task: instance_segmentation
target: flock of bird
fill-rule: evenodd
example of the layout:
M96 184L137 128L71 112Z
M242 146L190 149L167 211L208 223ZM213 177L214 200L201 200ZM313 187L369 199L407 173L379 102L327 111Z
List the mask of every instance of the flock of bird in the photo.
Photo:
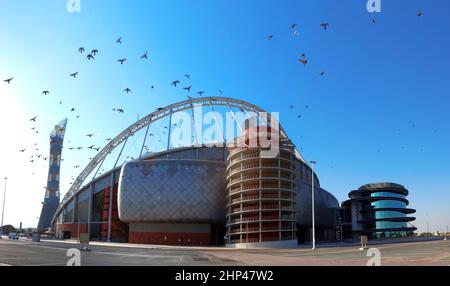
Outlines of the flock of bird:
M36 142L31 150L29 151L34 153L30 156L30 163L34 163L39 159L46 161L49 159L38 152L40 151ZM88 54L85 47L78 47L78 54L86 54L86 60L93 61L100 53L98 49L92 49ZM86 147L80 146L72 146L67 148L69 151L77 150L90 149L88 150L99 152L101 148L94 145L91 145ZM181 88L187 93L186 97L191 100L192 98L190 94L194 85L189 84ZM309 61L305 53L301 53L298 61L306 67ZM297 29L298 25L294 22L289 26L294 36L299 36L300 34ZM182 82L178 79L174 79L170 84L172 87L176 88L180 86ZM320 27L325 31L331 28L329 22L321 22ZM113 108L112 111L123 115L126 111L122 108ZM148 60L149 56L148 51L145 51L140 57L141 60ZM127 64L128 58L121 58L116 61L121 65ZM79 72L73 72L68 75L76 80L79 75ZM199 96L204 96L206 93L203 89L195 92ZM127 87L122 92L126 94L131 94L132 92L131 88ZM122 45L124 40L120 36L115 42L117 44ZM14 77L3 80L7 84L12 84ZM191 74L184 74L185 80L189 82L191 79ZM274 40L274 34L267 35L267 40L271 41ZM48 90L43 90L42 95L47 96L52 93ZM33 123L36 123L38 116L34 116L29 121ZM34 133L38 134L39 132L36 128L36 126L32 126L31 129ZM419 10L416 15L420 17L424 15L423 11ZM92 139L96 134L90 133L85 136ZM73 106L69 111L74 114L77 110ZM28 149L22 148L18 151L21 153L25 153ZM298 120L303 117L302 113L297 115ZM290 104L289 109L294 109L297 107ZM320 77L325 75L325 71L319 73ZM309 109L310 105L305 105L304 110ZM81 165L75 165L73 169L78 169ZM111 137L106 139L107 142L112 141ZM148 151L149 149L148 144L144 148ZM220 90L217 92L221 95L224 93ZM372 23L375 24L376 20L372 18ZM132 159L134 158L128 155L127 159ZM162 108L155 109L159 112ZM155 136L155 134L150 134L150 137ZM80 115L76 115L76 118L80 118ZM63 102L59 100L60 106ZM92 156L88 158L92 161ZM152 84L151 89L155 88ZM163 128L167 129L169 127L166 126ZM71 144L71 141L66 142ZM76 179L72 177L73 180Z

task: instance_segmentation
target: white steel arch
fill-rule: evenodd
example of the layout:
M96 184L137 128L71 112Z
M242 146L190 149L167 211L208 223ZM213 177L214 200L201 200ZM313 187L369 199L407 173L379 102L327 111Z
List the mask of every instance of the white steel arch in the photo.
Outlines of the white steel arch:
M245 101L231 98L221 97L207 97L203 98L194 98L169 105L168 107L160 108L133 124L123 131L105 146L90 162L80 174L74 182L69 190L65 195L56 211L52 221L54 224L56 217L71 199L76 195L77 195L86 179L104 160L115 148L137 132L153 123L173 114L179 112L201 106L224 106L230 108L228 109L235 108L248 112L252 112L259 116L260 113L266 113L270 116L265 110L255 105ZM289 138L280 123L280 128L281 138ZM306 162L299 152L295 150L296 156L307 165Z

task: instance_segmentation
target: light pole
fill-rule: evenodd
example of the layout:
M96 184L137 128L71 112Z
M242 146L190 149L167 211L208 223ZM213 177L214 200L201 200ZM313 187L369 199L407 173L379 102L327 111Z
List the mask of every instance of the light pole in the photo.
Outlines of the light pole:
M312 244L313 242L312 250L314 250L316 249L315 232L315 198L314 179L314 165L318 162L314 161L310 161L312 174L312 215Z
M0 239L3 237L1 237L3 234L3 227L4 211L5 205L6 193L7 181L7 177L5 177L4 180L5 180L4 191L3 201L2 214L1 224L0 231Z

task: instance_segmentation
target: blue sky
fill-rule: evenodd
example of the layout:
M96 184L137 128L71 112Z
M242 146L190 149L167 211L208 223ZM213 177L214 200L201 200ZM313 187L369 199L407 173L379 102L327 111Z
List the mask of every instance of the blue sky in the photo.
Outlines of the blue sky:
M382 12L375 15L367 13L365 0L339 1L323 0L303 1L235 0L131 1L81 0L81 13L67 13L65 0L0 0L0 79L15 77L11 86L1 82L0 101L4 116L1 125L2 133L13 132L14 144L1 143L3 160L0 176L10 177L6 221L17 225L19 221L32 225L39 214L47 168L44 163L30 167L36 175L24 170L29 158L17 153L18 147L29 148L35 141L46 153L49 132L63 117L69 117L68 130L66 145L105 145L104 138L113 137L136 120L138 115L144 116L158 107L186 99L184 91L169 86L174 79L182 80L182 86L193 84L193 92L205 90L207 96L217 96L220 89L225 96L246 100L270 111L280 112L281 122L306 159L318 161L317 169L322 185L341 201L346 199L349 191L369 182L392 181L405 185L410 191L411 207L418 209L416 225L424 231L428 220L432 229L444 229L450 222L450 112L450 73L447 69L450 65L450 3L445 0L422 1L382 0ZM85 165L90 154L84 151L78 153L64 152L62 193L66 192L71 176L77 176L71 165ZM100 52L94 61L89 62L76 51L82 46L89 50L97 48ZM28 118L39 116L36 125L41 133L31 134ZM110 110L115 107L122 107L127 111L125 115L117 115ZM306 67L298 62L301 53L305 53L309 61ZM19 206L25 195L31 199L21 207L28 209L25 216ZM299 36L294 36L290 28L291 23L297 23ZM146 50L150 56L148 62L138 59ZM97 134L94 143L84 136L91 132ZM134 92L130 95L123 95L122 90L128 86ZM77 71L81 74L75 81L67 75ZM120 58L129 58L122 67L115 61ZM323 22L329 22L329 29L325 31L319 26ZM193 76L189 83L182 77L186 72ZM68 111L74 106L80 119ZM122 46L114 42L119 36L123 38ZM40 95L43 90L50 90L50 96ZM423 10L424 17L416 17L418 10ZM271 41L266 39L269 34L275 35Z

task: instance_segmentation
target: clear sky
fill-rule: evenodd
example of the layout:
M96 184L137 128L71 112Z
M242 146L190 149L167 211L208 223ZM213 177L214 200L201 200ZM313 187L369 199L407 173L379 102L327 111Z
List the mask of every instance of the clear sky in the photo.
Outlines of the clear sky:
M186 92L169 84L176 79L182 80L182 86L193 84L193 93L204 89L206 96L217 96L220 89L225 96L249 101L269 111L280 112L281 122L306 159L319 161L316 168L323 187L335 195L339 201L345 200L349 191L369 182L390 181L402 184L410 190L411 207L417 209L417 220L414 224L424 231L428 221L432 230L444 230L450 223L450 71L450 2L446 0L382 0L382 13L368 14L365 0L338 1L328 0L294 1L245 0L201 0L157 1L81 0L81 13L68 13L65 0L0 0L0 126L1 130L0 177L9 177L4 224L35 226L40 212L48 166L45 161L29 162L31 154L48 156L48 136L54 125L65 117L69 118L65 146L105 146L105 138L113 137L136 120L157 108L185 99ZM96 154L90 150L70 151L65 147L63 153L61 193L66 193L71 179L89 162L87 158ZM76 51L82 46L87 50L98 49L99 53L92 62ZM306 54L309 62L305 67L298 61L302 52ZM124 116L114 113L111 109L119 107L126 109ZM289 28L292 23L297 23L298 36ZM138 58L146 51L150 57L147 61ZM121 93L127 86L134 92L128 95ZM129 59L123 66L115 61L121 58ZM319 26L322 22L330 23L326 31ZM79 71L77 80L67 76ZM189 82L182 76L187 73L193 77ZM123 40L122 46L114 42L120 36ZM86 137L86 133L95 133L93 140ZM38 115L36 124L28 120ZM2 81L12 77L13 81L8 84ZM44 89L51 92L46 96L41 94ZM419 9L425 14L421 17L417 16ZM29 149L24 153L18 153L23 148Z

